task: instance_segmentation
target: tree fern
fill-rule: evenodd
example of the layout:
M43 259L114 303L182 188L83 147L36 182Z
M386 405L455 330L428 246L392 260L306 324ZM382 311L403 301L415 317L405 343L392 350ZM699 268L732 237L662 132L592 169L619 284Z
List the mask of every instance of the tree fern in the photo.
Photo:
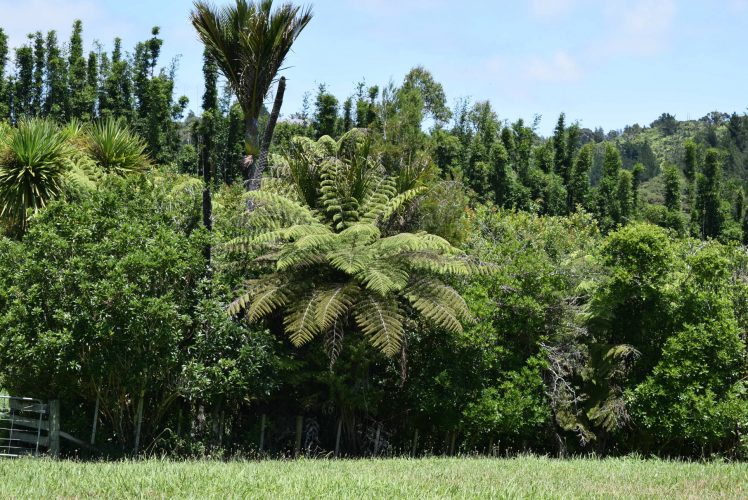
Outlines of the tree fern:
M331 358L339 353L344 325L364 335L375 348L390 356L400 351L404 334L403 317L408 311L453 332L461 332L461 322L471 318L460 294L444 282L448 276L470 274L476 267L461 251L442 238L425 232L387 234L388 219L411 204L424 190L408 181L408 190L398 193L395 180L386 176L379 160L372 152L366 131L352 131L336 143L327 137L316 142L306 139L293 139L290 152L272 169L276 181L248 195L253 200L253 209L245 221L245 235L230 242L226 249L267 265L267 272L251 283L228 310L232 313L244 310L252 322L277 311L283 314L285 331L294 345L302 345L323 334Z

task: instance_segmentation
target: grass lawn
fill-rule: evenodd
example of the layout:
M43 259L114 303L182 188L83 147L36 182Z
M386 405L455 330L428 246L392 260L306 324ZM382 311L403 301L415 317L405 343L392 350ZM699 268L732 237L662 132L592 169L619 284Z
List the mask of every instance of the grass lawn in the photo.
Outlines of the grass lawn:
M124 497L307 498L407 498L411 499L445 497L553 497L744 498L748 498L748 464L710 463L706 464L622 459L560 461L551 459L526 457L515 459L454 459L450 458L373 460L228 462L202 461L180 462L155 460L105 463L56 462L45 460L0 460L0 497L23 498L55 497Z

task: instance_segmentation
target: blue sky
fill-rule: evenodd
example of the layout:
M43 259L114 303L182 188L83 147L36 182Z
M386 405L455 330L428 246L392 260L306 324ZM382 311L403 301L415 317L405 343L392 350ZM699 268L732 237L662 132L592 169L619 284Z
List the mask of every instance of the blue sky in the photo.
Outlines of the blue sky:
M411 67L423 64L444 86L451 105L458 99L490 100L502 119L531 118L537 113L543 116L539 132L549 133L560 111L587 127L619 128L632 123L648 124L665 110L683 119L700 117L712 110L744 112L748 106L748 52L744 49L748 24L748 0L556 0L502 1L462 0L313 0L315 18L296 44L283 73L289 79L284 115L299 110L304 93L323 83L342 99L354 92L356 83L364 79L369 84L399 83ZM176 91L189 97L196 108L202 91L201 48L187 19L192 3L184 0L0 0L0 24L9 34L13 45L21 44L27 31L57 29L62 39L68 37L73 19L82 18L86 43L98 39L109 49L113 36L121 36L127 49L149 36L151 25L162 26L165 59L181 54Z

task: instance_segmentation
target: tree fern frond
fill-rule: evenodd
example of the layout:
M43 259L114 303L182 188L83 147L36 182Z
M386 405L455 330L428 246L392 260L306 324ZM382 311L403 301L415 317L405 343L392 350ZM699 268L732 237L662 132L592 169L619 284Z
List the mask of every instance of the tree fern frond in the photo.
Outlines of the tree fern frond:
M357 223L348 227L339 233L339 239L350 241L357 243L358 245L371 243L379 240L381 236L381 232L379 228L373 224Z
M300 223L305 222L309 223L318 222L313 210L301 203L275 193L261 190L250 191L244 194L245 199L254 202L255 206L266 206L270 207L278 213L291 217Z
M382 296L386 296L390 293L400 291L407 285L409 276L406 271L390 262L382 261L377 261L358 272L355 276L366 288L373 291Z
M412 294L422 297L428 297L446 304L455 313L456 317L464 321L468 321L472 322L474 318L467 304L462 296L452 287L443 283L440 280L429 277L423 277L411 283L405 290L405 294Z
M402 253L429 251L442 255L459 255L463 253L454 247L445 240L440 237L425 233L408 233L404 232L381 239L375 243L377 250L386 255L393 256Z
M362 216L360 221L370 223L376 223L378 217L381 212L385 210L389 200L396 196L397 192L394 182L390 177L379 177L371 180L371 190L363 200L361 210Z
M319 292L316 313L316 320L319 327L323 330L327 330L333 327L334 323L346 315L351 307L359 290L355 285L342 283L343 284L335 284L326 290Z
M414 292L406 294L406 297L414 309L416 309L419 313L439 326L444 328L454 333L462 333L462 326L456 315L455 311L445 303L437 299L433 296L423 295Z
M258 293L252 298L251 303L247 311L247 316L250 322L255 322L262 318L283 307L288 303L288 297L284 287L280 286L272 286Z
M327 235L332 234L329 228L323 224L315 223L309 224L299 224L288 227L265 232L261 233L253 238L249 239L240 239L239 246L244 246L248 248L259 246L266 243L297 240L307 236L316 235Z
M300 248L290 245L283 248L276 263L276 269L279 271L284 271L295 268L307 267L327 263L326 255L318 249L312 247L308 248Z
M233 316L241 312L251 300L251 293L247 292L241 295L237 298L229 305L228 309L228 313Z
M376 220L385 221L390 218L393 214L399 210L405 205L426 191L426 187L417 187L404 192L391 199L379 210L374 211L372 214Z
M332 249L339 240L338 235L330 231L331 232L321 232L312 234L308 234L300 238L295 242L294 247L300 250L311 249L316 249L320 251L324 251Z
M397 258L406 263L408 267L411 271L425 271L440 275L468 275L472 274L472 268L466 260L457 257L445 256L435 252L429 251L406 252L398 255Z
M284 320L285 329L290 338L291 342L297 347L309 342L320 332L316 319L315 310L318 297L316 293L312 292L295 300L289 309Z
M330 362L329 367L331 372L342 350L343 346L344 330L342 320L336 320L330 328L329 328L325 337L325 346Z
M354 312L356 323L365 335L369 337L371 344L388 356L395 356L400 349L403 333L402 319L397 302L391 299L383 299L370 294L356 305Z
M367 267L371 263L371 258L369 254L354 246L348 246L348 247L329 252L327 256L329 263L336 269L350 275L354 275Z

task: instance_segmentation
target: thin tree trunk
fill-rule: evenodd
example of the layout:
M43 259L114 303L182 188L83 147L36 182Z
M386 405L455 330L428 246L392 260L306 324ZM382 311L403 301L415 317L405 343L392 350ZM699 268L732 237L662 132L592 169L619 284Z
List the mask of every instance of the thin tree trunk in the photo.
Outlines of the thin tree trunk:
M342 425L343 421L341 416L338 420L335 446L335 450L334 454L335 458L339 458L340 446L341 437L342 429Z
M259 447L259 451L263 451L264 447L265 434L266 420L266 414L263 413L261 417L261 425Z
M301 449L302 440L303 424L303 416L296 416L296 432L294 450L294 457L298 457L300 453Z
M137 457L139 450L141 435L143 412L145 390L146 389L142 389L140 393L137 409L136 419L136 424L134 446L133 455Z
M49 413L49 428L48 447L50 455L55 459L59 458L60 452L60 403L58 399L49 401L49 407L48 405Z
M282 105L286 86L286 81L285 77L281 77L279 81L272 110L263 136L258 160L253 172L253 176L250 180L249 191L259 189L262 176L267 166L270 145L271 145L275 127L277 123Z
M100 405L100 393L97 387L97 395L96 399L93 419L91 436L90 439L90 443L92 446L95 445L96 435L97 431L98 417Z
M204 187L202 195L202 208L203 224L207 231L212 232L212 196L211 189L213 165L212 164L211 152L212 138L204 137L201 155L203 175ZM204 255L209 275L210 273L212 248L209 241L204 248Z
M254 176L254 169L255 161L259 153L259 149L257 144L258 136L258 119L255 117L245 117L245 155L242 161L241 167L245 190L250 191L251 180Z
M374 452L374 457L378 456L379 452L380 443L380 439L382 427L382 424L380 423L377 428L375 439Z

